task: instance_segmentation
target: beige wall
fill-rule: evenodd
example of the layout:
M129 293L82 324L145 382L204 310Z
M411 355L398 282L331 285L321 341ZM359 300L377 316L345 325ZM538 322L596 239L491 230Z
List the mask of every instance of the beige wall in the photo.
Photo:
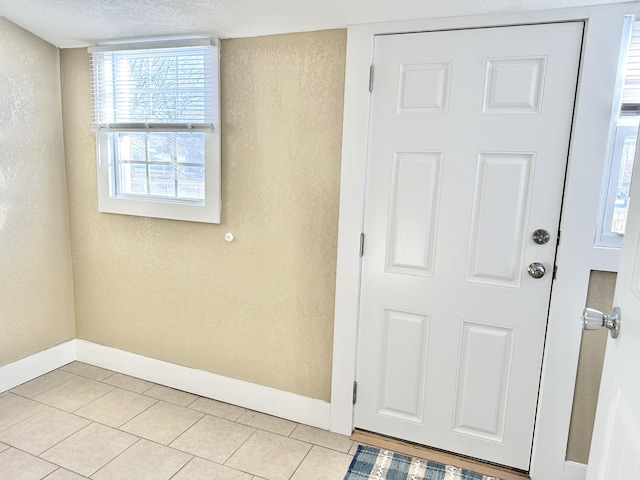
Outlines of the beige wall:
M78 338L152 357L324 400L330 400L333 321L346 33L340 30L222 41L221 71L223 158L223 224L213 225L97 213L95 140L91 130L89 58L85 48L61 51L64 129ZM226 231L236 235L232 244L223 240Z
M0 310L0 367L75 337L72 282L62 140L58 49L0 17Z
M583 332L579 360L572 414L567 453L567 460L586 464L588 460L603 362L608 333L607 329L594 331ZM592 271L590 279L586 305L608 313L612 308L616 277L615 273L608 272Z

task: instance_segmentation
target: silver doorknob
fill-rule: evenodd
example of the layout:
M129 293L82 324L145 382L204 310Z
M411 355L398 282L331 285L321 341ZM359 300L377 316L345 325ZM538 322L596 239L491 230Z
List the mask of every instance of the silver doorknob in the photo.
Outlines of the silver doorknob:
M530 276L537 279L542 278L545 274L546 270L543 264L542 264L538 262L534 262L529 265L527 270Z
M606 315L602 312L596 309L590 308L585 308L581 317L584 330L594 330L602 328L608 328L611 338L617 338L619 334L620 329L621 315L619 307L614 307L612 311L611 315Z

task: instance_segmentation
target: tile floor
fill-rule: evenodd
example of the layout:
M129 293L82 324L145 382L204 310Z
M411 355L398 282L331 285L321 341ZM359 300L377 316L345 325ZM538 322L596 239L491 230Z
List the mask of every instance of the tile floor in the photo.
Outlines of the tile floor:
M0 392L0 480L79 480L88 478L98 480L307 480L343 480L357 446L347 437L194 395L82 363L74 362L6 392Z

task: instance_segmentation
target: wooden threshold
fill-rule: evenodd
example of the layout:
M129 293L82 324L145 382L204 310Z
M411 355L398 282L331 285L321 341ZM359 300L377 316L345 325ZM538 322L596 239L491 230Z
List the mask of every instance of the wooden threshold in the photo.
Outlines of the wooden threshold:
M416 457L462 468L474 471L487 476L497 477L501 480L530 480L530 477L526 474L506 468L459 456L430 448L409 443L396 439L369 432L355 429L351 435L351 439L356 442Z

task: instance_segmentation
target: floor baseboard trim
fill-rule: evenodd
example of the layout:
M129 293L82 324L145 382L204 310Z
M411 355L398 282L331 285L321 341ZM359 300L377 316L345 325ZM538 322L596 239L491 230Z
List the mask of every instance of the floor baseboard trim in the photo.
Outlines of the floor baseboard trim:
M202 396L323 429L328 430L330 426L330 403L284 391L167 362L82 340L76 340L76 359L82 362Z
M76 360L76 340L71 340L0 367L0 392L6 391Z
M585 480L587 475L587 465L570 461L566 461L563 476L563 480Z

